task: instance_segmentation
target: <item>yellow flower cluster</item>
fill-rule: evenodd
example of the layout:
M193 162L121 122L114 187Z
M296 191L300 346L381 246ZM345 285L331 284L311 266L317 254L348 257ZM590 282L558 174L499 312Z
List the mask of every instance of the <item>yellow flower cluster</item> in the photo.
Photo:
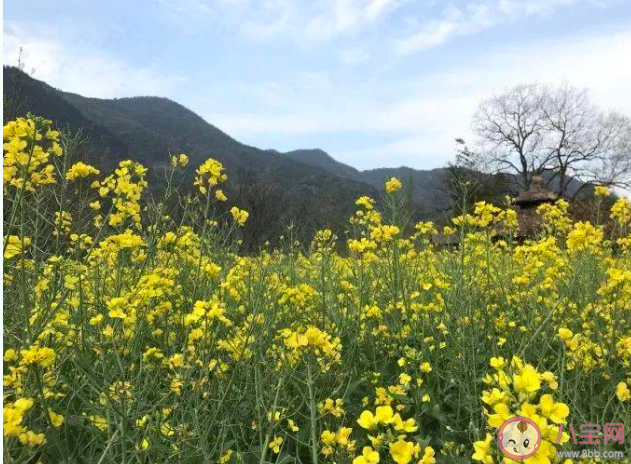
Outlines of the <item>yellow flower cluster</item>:
M350 251L357 253L364 253L368 251L373 250L377 248L377 244L373 241L369 240L365 238L361 238L360 240L354 239L349 240L348 247Z
M249 214L247 211L239 209L239 208L235 206L231 208L230 212L235 222L240 226L244 226L249 216Z
M476 227L484 229L492 225L503 225L508 229L515 229L517 225L517 219L516 212L511 209L502 209L491 204L482 201L475 204L472 213L468 213L452 218L452 222L455 226L462 227Z
M385 189L387 193L393 193L400 190L403 186L401 182L401 181L394 177L391 177L385 184Z
M376 227L371 230L371 239L377 242L387 242L392 240L395 236L399 234L400 230L397 226L389 225L382 225Z
M58 142L60 133L51 129L51 121L40 118L19 118L7 123L3 128L3 180L6 190L7 186L32 192L39 186L55 183L55 166L49 163L50 154L60 156L64 153Z
M62 234L69 234L71 229L72 223L72 216L69 212L65 211L57 211L55 213L54 224L56 227L52 234L56 236Z
M180 166L180 167L184 167L188 165L189 161L189 157L185 154L181 153L183 154L176 155L172 155L171 158L171 164L173 168Z
M609 197L611 194L610 190L605 186L599 185L594 188L594 193L596 197L601 197L599 198L605 197Z
M572 222L568 214L569 204L565 199L559 199L553 204L548 203L540 205L537 209L537 213L542 217L546 231L551 234L559 232L566 232L571 226Z
M55 362L55 352L50 348L35 345L20 352L20 364L26 366L39 366L45 368L49 367Z
M342 398L339 398L334 400L331 398L327 398L325 401L318 404L318 409L319 413L323 416L327 414L330 414L338 418L343 416L344 412L343 406L344 402Z
M418 431L418 426L413 418L405 419L389 405L377 406L374 413L369 410L364 410L357 421L362 428L371 433L367 436L372 446L363 447L361 455L356 457L352 463L361 464L380 461L379 450L387 446L391 459L398 464L408 464L413 460L420 464L431 464L436 462L434 449L428 446L423 449L418 442L408 441L407 435Z
M341 360L340 351L342 347L339 338L335 338L316 327L310 326L303 331L294 331L290 329L284 329L280 331L280 336L283 340L284 345L292 351L288 355L289 363L294 364L306 354L311 353L315 355L322 369L328 369L332 363L337 363Z
M621 196L614 204L611 209L611 218L616 221L618 225L623 226L631 222L631 201L627 198Z
M114 211L109 215L108 222L109 226L122 226L128 218L134 226L140 227L141 219L140 211L141 213L140 199L144 188L148 185L145 179L147 169L140 164L132 161L122 161L113 174L108 176L103 181L96 181L92 183L92 187L98 190L99 194L102 198L111 198Z
M3 437L18 437L20 442L25 445L32 446L43 445L46 441L44 433L36 433L22 425L24 417L28 410L32 408L33 404L33 400L29 398L19 398L13 403L6 404L3 409Z
M5 243L4 259L7 260L19 255L23 253L24 249L30 245L30 237L21 237L14 235L12 235L4 238Z
M3 437L17 437L20 443L32 447L45 444L46 440L45 434L36 432L24 423L28 414L34 419L38 416L36 411L31 412L35 403L32 398L22 396L26 387L25 382L34 375L38 376L44 384L43 393L44 397L54 399L55 395L50 388L55 384L51 369L55 363L56 357L54 350L50 348L37 345L33 345L28 348L22 349L18 352L12 349L5 350L3 360L9 366L8 371L3 378L4 389L10 389L18 397L12 402L7 402L6 396L3 411ZM47 421L54 427L60 427L65 417L50 410L48 414Z
M485 375L484 382L487 387L482 396L488 424L492 429L498 429L504 422L513 417L518 416L530 419L538 426L542 437L539 449L535 455L525 461L529 463L550 463L556 459L556 448L554 444L559 436L559 424L566 424L570 409L565 403L555 401L552 393L542 393L546 390L553 392L558 388L556 377L552 372L538 372L536 368L514 355L510 362L501 357L491 358L490 363L495 372ZM486 463L494 463L494 455L501 456L500 452L492 450L493 434L487 432L485 440L474 442L474 452L472 459ZM559 443L563 444L569 442L569 435L563 432Z
M567 247L570 252L580 251L598 254L601 249L600 245L603 239L604 235L602 228L596 227L588 222L577 222L569 232L567 238Z
M89 165L82 162L77 162L69 168L66 174L66 180L72 181L88 177L92 175L97 175L101 172L92 166Z
M621 382L617 384L616 389L616 396L620 402L628 402L631 398L631 391L626 383L627 382Z
M352 428L348 427L341 427L336 431L324 430L321 435L321 441L323 445L322 452L325 456L332 455L337 447L351 453L355 450L355 441L349 439L349 437L352 432Z
M219 162L213 159L209 159L201 165L196 171L196 175L194 183L202 194L206 195L211 188L227 180L223 165Z

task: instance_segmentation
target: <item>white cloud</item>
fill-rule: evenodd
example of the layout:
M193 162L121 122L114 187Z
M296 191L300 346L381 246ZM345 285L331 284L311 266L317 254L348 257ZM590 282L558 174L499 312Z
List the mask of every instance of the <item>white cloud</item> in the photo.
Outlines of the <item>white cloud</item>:
M22 49L21 58L27 72L32 72L33 77L65 91L72 92L91 97L106 98L145 95L165 95L172 86L182 82L182 77L166 77L148 68L136 67L105 54L100 54L94 50L83 50L75 44L69 45L56 33L45 34L39 29L40 36L33 35L30 30L19 25L4 23L3 55L4 64L16 65Z
M433 19L422 24L416 32L398 41L395 47L396 52L402 55L406 55L439 46L457 37L473 35L501 24L510 24L534 16L546 16L554 13L557 9L574 4L582 0L488 0L480 2L471 2L465 5L462 9L451 6L445 9L440 19Z
M285 0L184 0L176 2L161 0L155 0L157 4L168 16L184 26L189 22L198 23L202 17L205 21L217 19L219 24L238 29L245 37L258 41L268 40L279 36L286 36L300 44L311 44L330 40L342 36L356 33L394 12L404 3L410 0L315 0L309 1Z
M396 46L397 53L404 55L417 51L428 49L438 46L446 42L450 36L452 36L457 29L457 24L449 21L434 21L424 27L421 31L405 39L399 41Z
M215 10L208 4L201 0L181 0L177 1L163 0L156 0L157 3L163 10L167 14L172 18L182 18L190 21L201 16L205 17L205 16L214 14Z
M352 47L340 51L338 54L340 61L348 65L353 65L363 63L369 61L371 57L371 54L363 48L356 47Z
M398 6L398 2L395 0L372 0L367 6L365 10L365 14L367 19L371 21L376 19L390 8L394 9Z
M285 33L292 28L292 24L297 15L298 11L290 0L266 0L261 3L256 14L251 19L247 12L241 11L246 17L242 21L240 27L242 33L246 36L255 40L265 40ZM250 11L256 8L252 7Z
M240 140L256 145L257 139L273 134L281 140L295 136L317 136L322 141L320 148L328 149L335 158L360 168L406 164L418 168L440 167L453 158L454 139L459 136L471 141L469 125L471 116L480 101L510 86L530 82L559 83L566 80L576 86L588 88L594 103L604 109L615 109L631 115L631 64L626 56L631 48L631 29L606 33L582 34L561 39L533 42L517 47L499 47L481 56L464 57L459 67L425 74L414 81L388 82L381 83L389 91L370 94L370 89L379 88L379 83L370 83L375 87L338 87L334 81L305 93L297 90L294 83L287 87L277 84L269 95L291 95L291 106L269 107L269 112L244 114L200 111L206 118ZM332 150L327 142L330 134L354 134L343 150ZM367 143L365 139L381 141Z
M606 35L576 36L560 40L534 43L514 48L500 48L488 54L484 59L444 73L438 73L418 83L420 94L414 98L398 104L399 109L390 112L393 116L399 114L402 126L410 130L410 135L371 149L363 155L383 153L399 155L415 166L436 167L452 159L455 137L473 138L469 126L471 116L481 100L508 87L521 83L538 82L557 84L567 81L576 86L587 88L594 103L603 109L613 109L631 116L631 88L627 85L631 80L631 63L625 57L631 48L631 31L628 29ZM350 152L340 154L342 158L353 159L356 153ZM408 121L416 119L418 125L414 131ZM408 158L415 149L419 158ZM428 157L433 160L427 164Z

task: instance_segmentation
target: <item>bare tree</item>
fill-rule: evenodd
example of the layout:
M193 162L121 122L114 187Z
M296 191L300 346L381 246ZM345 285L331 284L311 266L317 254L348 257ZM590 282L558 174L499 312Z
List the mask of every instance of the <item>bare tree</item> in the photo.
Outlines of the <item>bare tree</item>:
M546 93L545 87L537 84L517 86L503 93L481 103L473 118L473 129L479 140L479 150L475 152L475 163L482 169L492 172L512 172L517 175L523 188L529 189L533 175L540 172L549 163L549 155L543 148L545 129L545 116L542 110Z
M627 187L631 170L631 155L629 143L631 136L631 122L627 117L613 112L606 114L598 110L590 101L586 90L573 87L566 83L558 87L548 89L543 110L545 117L545 148L550 154L550 168L553 172L557 193L566 195L569 183L574 179L584 186L596 184Z
M552 174L548 182L561 195L567 195L570 184L573 180L579 187L573 189L575 193L586 186L595 184L625 187L629 185L631 170L631 121L626 117L615 112L603 113L591 103L586 90L574 88L566 83L559 86L545 86L538 84L522 85L511 89L482 103L473 118L473 129L478 137L479 149L472 157L479 168L494 172L511 172L517 175L522 186L528 190L533 176L549 170Z

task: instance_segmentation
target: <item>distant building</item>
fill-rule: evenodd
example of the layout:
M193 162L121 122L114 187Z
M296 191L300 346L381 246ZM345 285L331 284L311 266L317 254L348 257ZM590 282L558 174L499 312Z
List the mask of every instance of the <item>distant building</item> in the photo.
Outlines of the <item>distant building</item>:
M522 210L535 209L540 205L546 203L553 203L558 199L558 195L548 189L542 177L538 176L533 176L530 189L519 194L515 200L515 204Z
M520 193L515 199L515 204L517 209L519 224L519 237L524 238L534 236L541 223L541 217L536 213L536 209L541 205L547 203L554 203L559 199L558 195L548 189L542 177L538 176L534 176L529 190Z

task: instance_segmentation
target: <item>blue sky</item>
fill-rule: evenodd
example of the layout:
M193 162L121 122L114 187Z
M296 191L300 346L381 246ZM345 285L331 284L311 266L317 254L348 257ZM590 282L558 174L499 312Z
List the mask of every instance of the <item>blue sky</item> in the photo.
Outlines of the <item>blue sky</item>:
M456 136L470 140L470 118L479 101L512 85L537 81L553 83L564 81L589 89L593 101L605 109L614 109L631 115L631 0L461 0L454 1L364 0L232 0L54 1L4 0L4 63L15 64L20 46L27 69L34 69L34 76L64 90L101 98L156 94L177 100L238 140L254 146L286 151L299 148L322 148L337 159L361 169L405 165L421 169L441 167L453 158Z

